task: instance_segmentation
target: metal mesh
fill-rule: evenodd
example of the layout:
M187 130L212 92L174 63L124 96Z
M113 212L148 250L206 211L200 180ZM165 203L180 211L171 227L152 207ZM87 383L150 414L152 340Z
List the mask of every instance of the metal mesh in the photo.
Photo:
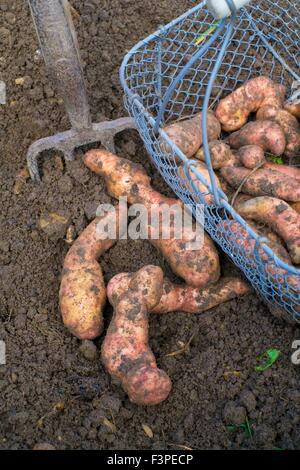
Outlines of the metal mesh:
M286 309L293 317L300 319L300 271L277 258L267 244L231 207L225 195L221 193L221 206L209 205L205 196L212 193L211 183L205 180L189 159L171 142L162 129L167 123L193 116L201 110L207 86L226 34L228 23L203 54L187 70L183 78L177 83L176 78L193 59L203 44L219 29L204 2L134 47L125 58L121 70L121 79L125 92L125 103L129 112L134 118L141 136L150 155L158 170L180 199L193 207L196 216L196 204L205 203L205 229L245 274L254 287L269 302L275 303ZM297 78L300 53L299 1L276 2L265 0L256 2L239 13L236 27L216 78L210 100L211 108L221 99L247 80L256 76L265 75L280 83L284 83L291 93L293 81ZM206 194L197 190L197 179L207 186ZM210 28L210 36L202 37ZM269 48L265 43L265 38L269 43ZM200 38L200 45L195 43Z

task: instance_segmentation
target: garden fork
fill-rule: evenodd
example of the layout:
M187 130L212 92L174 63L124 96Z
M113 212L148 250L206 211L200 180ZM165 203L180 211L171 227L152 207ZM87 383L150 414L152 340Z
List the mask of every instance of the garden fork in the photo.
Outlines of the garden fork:
M41 181L38 163L38 157L42 151L54 149L62 152L66 160L70 161L74 159L74 150L78 147L95 142L99 142L110 151L115 152L114 139L115 135L124 130L136 128L134 122L131 118L121 118L114 121L107 121L99 123L92 123L80 58L80 54L75 30L73 24L70 6L67 0L28 0L45 62L60 95L64 99L65 107L71 123L71 130L38 140L31 145L27 154L28 169L33 180Z

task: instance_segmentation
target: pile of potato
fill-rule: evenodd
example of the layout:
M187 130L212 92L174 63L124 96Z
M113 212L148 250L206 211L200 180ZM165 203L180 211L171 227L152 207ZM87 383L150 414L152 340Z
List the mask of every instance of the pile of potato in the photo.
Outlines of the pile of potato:
M196 235L194 230L185 230L183 239L179 240L173 235L167 240L162 236L163 226L159 227L159 238L149 240L163 255L176 275L185 282L181 285L175 285L165 278L160 267L146 266L136 273L121 273L113 278L106 288L98 258L117 242L117 238L102 240L97 235L98 222L109 222L116 214L112 211L94 220L73 244L66 257L63 268L60 292L60 306L64 323L75 336L81 339L95 339L103 333L103 311L107 298L114 309L114 314L102 347L101 358L109 373L120 380L131 401L144 405L158 404L167 398L171 389L171 381L165 372L159 369L149 345L148 326L149 315L180 311L199 314L233 298L247 294L251 288L240 278L222 278L218 251L209 236L205 234L203 246L198 250L186 249ZM299 213L300 195L300 170L294 167L266 162L266 152L291 158L300 151L300 129L295 108L284 104L285 88L262 76L248 82L220 102L215 113L210 111L208 117L208 133L213 166L216 172L217 184L226 192L239 189L236 210L258 230L257 223L263 221L268 225L262 230L275 254L287 263L300 264L300 218ZM154 203L159 208L165 205L171 208L183 204L177 199L167 198L153 189L150 180L143 167L104 150L91 150L85 156L84 162L87 167L105 179L108 194L115 199L126 196L129 204L143 204L149 212ZM202 145L201 113L191 119L172 124L164 130L187 156L198 160L197 169L209 181ZM249 257L254 256L255 247L240 224L232 220L223 220L217 229L229 238L234 237L235 241ZM206 204L214 204L213 196L190 172L196 186L205 195ZM279 276L284 272L270 262L265 268L271 276ZM190 185L182 166L179 165L178 174L186 187ZM226 141L219 140L222 130L232 132ZM144 228L150 235L155 228L149 222ZM248 117L255 112L258 120L247 123ZM117 209L120 221L124 215L122 204ZM268 262L264 251L260 250L260 256ZM175 231L171 218L171 235ZM299 292L299 286L291 284ZM165 151L169 150L163 141Z
M167 397L171 389L171 382L168 376L158 368L153 354L148 344L148 314L162 314L177 311L199 314L233 298L247 294L250 290L249 285L240 278L226 277L221 278L221 271L218 251L209 236L205 234L201 249L192 250L187 248L197 235L193 227L185 227L182 240L174 237L174 221L170 218L170 238L166 239L162 236L164 232L161 219L158 239L149 237L149 241L161 252L176 275L185 282L181 285L175 285L163 277L161 268L154 266L147 266L136 273L121 273L112 279L106 289L99 260L100 256L116 243L117 239L100 240L97 234L97 226L99 222L108 223L115 217L115 211L111 210L101 217L97 217L85 230L74 243L65 258L60 289L60 306L64 323L75 336L81 339L95 339L103 333L103 311L107 296L114 309L114 314L102 347L102 360L110 374L118 378L132 401L138 404L151 405L159 403ZM86 155L84 161L88 168L104 177L109 195L118 200L121 196L126 196L129 204L142 204L150 211L154 203L160 211L167 206L171 212L178 206L182 207L181 201L163 196L152 188L150 180L143 167L104 150L91 150ZM120 204L117 207L118 216L115 234L119 234L119 224L125 214L124 206ZM149 224L145 228L149 233L158 228L150 225L153 219L149 218Z
M259 234L267 237L274 252L288 264L300 265L300 168L290 165L292 159L300 156L300 125L298 121L300 114L300 104L285 102L286 87L277 84L268 78L263 76L252 79L220 101L214 113L210 112L208 119L208 136L212 165L215 171L217 184L229 197L234 195L235 210L247 220ZM164 129L166 133L188 157L200 162L194 166L209 181L202 144L201 121L201 114L192 119L172 124ZM222 233L233 233L232 239L236 237L242 251L251 253L251 246L246 247L246 232L239 223L233 221L220 224L219 229ZM207 195L207 190L190 169L190 175L199 191L205 194L204 198L207 204L214 204L213 195ZM187 188L194 192L184 172L183 167L179 167L178 173ZM275 156L283 156L289 164L278 164L267 160ZM223 129L228 135L225 140L219 140ZM186 141L193 141L196 145L187 145ZM272 275L281 274L275 270ZM267 225L262 230L261 223ZM266 257L262 250L261 257ZM250 117L256 119L248 122Z

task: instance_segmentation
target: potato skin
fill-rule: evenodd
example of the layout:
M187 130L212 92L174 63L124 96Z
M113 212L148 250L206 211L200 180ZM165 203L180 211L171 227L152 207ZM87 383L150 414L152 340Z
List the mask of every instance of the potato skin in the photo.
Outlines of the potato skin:
M289 253L294 264L300 264L300 216L289 204L279 199L268 197L258 197L245 202L236 206L237 212L244 217L269 224L276 233L282 237L288 247Z
M262 106L273 106L279 109L283 107L284 97L286 90L282 85L277 85L267 77L262 76L250 80L245 83L239 88L225 98L221 100L216 110L216 117L221 122L223 130L227 132L233 132L243 127L246 123L250 114L253 112L257 112Z
M243 166L249 169L253 169L261 165L265 162L265 158L264 151L260 146L254 145L247 145L242 147L237 151L236 155L240 162Z
M242 147L237 151L233 153L233 152L230 146L221 141L211 141L209 145L210 152L213 169L218 170L224 167L240 166L242 165L247 168L252 169L263 163L265 161L264 150L260 146L254 145L247 145ZM205 163L205 157L203 147L196 153L195 158L196 158Z
M285 101L284 109L288 111L291 114L298 119L300 119L300 102L294 102L294 103L287 101L286 103Z
M111 211L102 217L98 217L88 226L74 243L65 258L63 268L59 296L60 308L64 324L74 335L80 339L94 339L102 334L103 328L103 323L102 312L106 302L106 291L102 271L97 259L101 255L115 244L116 240L99 240L97 236L97 227L100 221L110 221L114 220L115 212ZM116 210L117 214L122 217L119 206Z
M257 264L257 249L254 239L249 239L249 235L247 231L239 222L233 221L222 221L218 227L218 231L230 241L235 243L235 250L238 249L246 257L249 262ZM292 290L299 292L299 281L293 276L286 276L286 270L278 267L268 256L262 248L258 248L258 253L264 265L265 271L273 281L279 284L283 283L286 287L287 284ZM285 248L280 244L271 240L267 243L277 257L286 263L292 265L291 259Z
M299 167L295 167L288 165L283 165L270 162L266 162L263 167L264 169L268 169L273 170L295 179L300 182L300 169Z
M165 132L184 154L189 158L193 156L198 151L201 146L203 141L202 130L202 113L198 113L195 117L168 125L164 129ZM207 126L208 132L208 139L209 141L218 139L221 134L221 126L219 122L212 111L209 111L207 116L208 122ZM161 140L161 144L164 151L168 153L172 153L171 149L165 141Z
M186 285L180 286L173 284L167 279L164 280L163 289L163 294L159 302L151 311L150 313L161 314L179 311L194 314L199 314L207 311L221 304L238 297L248 294L251 290L250 286L240 278L226 277L221 279L216 283L204 289L198 289Z
M91 170L104 177L109 194L113 197L127 196L130 204L142 204L150 211L155 203L159 211L165 205L170 208L178 208L182 211L182 203L178 200L165 197L153 189L150 184L150 178L146 175L145 170L141 167L133 164L129 161L118 157L105 150L92 150L85 155L84 162ZM171 236L169 239L149 239L150 243L160 250L168 262L174 273L184 279L186 283L195 287L201 287L217 281L220 276L220 265L217 249L208 235L204 234L204 243L200 250L189 250L187 245L195 239L195 234L193 231L186 229L181 240ZM150 223L147 228L150 232L154 229ZM171 225L171 231L175 228Z
M284 153L286 146L286 138L281 126L274 122L266 120L267 121L262 121L250 122L244 126L241 130L233 133L229 136L229 143L232 148L237 149L249 145L255 145L261 147L265 152L269 152L275 155L281 155Z
M224 277L216 283L201 289L192 287L185 284L181 285L177 285L173 283L167 278L163 279L162 294L160 301L155 307L150 310L151 314L164 314L178 311L193 314L200 314L209 310L221 304L238 297L248 294L251 290L249 284L240 278L230 277ZM121 273L114 278L108 288L108 298L111 299L113 295L120 295L120 291L129 285L131 276L126 273Z
M297 203L291 203L290 205L299 215L300 213L300 202L295 202Z
M257 265L257 249L255 241L253 239L249 239L249 235L247 231L239 222L233 221L221 221L217 229L220 234L235 245L234 250L237 250L247 258L248 262ZM264 270L271 281L280 288L282 286L287 293L287 303L290 300L289 295L290 293L299 294L300 290L298 276L288 275L285 269L278 267L272 259L270 259L263 249L259 247L258 251L260 258L264 264ZM277 257L288 264L292 264L290 257L282 245L270 240L268 244ZM283 300L285 299L282 290L278 292Z
M164 371L160 370L157 366L155 358L148 344L149 340L148 311L155 307L162 295L163 273L159 267L147 266L134 274L126 276L127 280L122 286L123 278L119 276L108 285L109 298L114 308L114 314L105 339L102 346L101 354L102 362L110 374L120 380L131 401L139 405L156 405L167 399L172 387L170 379Z
M197 196L194 189L192 185L187 178L185 171L183 166L180 166L178 170L178 174L181 180L181 184L184 184L189 191L193 194L195 199L197 199L197 204L203 204L203 200L207 205L214 205L214 197L209 191L205 184L200 181L192 170L191 168L189 171L189 175L194 184L196 188L201 193L201 196ZM194 164L193 167L198 170L201 175L205 178L208 183L210 182L210 177L208 169L205 163L199 161ZM215 175L216 183L217 183L217 187L221 188L221 186L217 175Z
M267 120L271 120L275 122L280 125L285 135L287 144L285 151L285 155L291 158L295 156L299 152L300 148L300 126L297 119L287 111L283 109L278 109L272 106L264 106L258 111L256 116L258 121L259 120L263 121Z
M227 167L220 170L222 176L233 188L238 189L244 180L245 181L242 187L242 191L247 194L254 196L273 196L286 201L296 202L300 200L300 186L297 180L286 175L282 174L277 171L262 168L257 170L251 175L251 171L245 168L237 167L233 168Z
M211 156L212 165L215 170L219 169L225 166L235 165L238 161L233 154L229 146L223 142L218 140L214 140L209 143L209 148ZM203 147L196 153L195 158L196 158L205 163L205 157Z
M70 331L75 336L80 339L94 339L101 335L103 328L102 312L106 302L105 286L101 269L96 262L91 262L89 267L76 270L65 268L62 273L62 279L60 291L60 308L64 324Z

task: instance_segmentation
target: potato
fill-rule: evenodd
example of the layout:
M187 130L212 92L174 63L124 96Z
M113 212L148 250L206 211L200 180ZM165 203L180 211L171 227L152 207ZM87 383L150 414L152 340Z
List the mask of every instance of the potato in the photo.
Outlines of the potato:
M212 165L214 169L219 169L225 166L229 166L233 165L238 164L238 160L233 154L229 146L222 141L214 140L209 143L209 148L211 156ZM195 158L205 162L204 148L202 148L196 153Z
M274 107L270 106L266 106L257 111L257 119L262 121L269 120L273 121L280 125L285 135L287 144L285 151L285 155L291 158L298 154L300 150L300 126L297 119L287 111L282 109L278 109Z
M236 156L239 160L241 164L245 167L249 169L253 169L264 163L265 159L264 151L260 146L254 145L247 145L242 147L237 151Z
M233 132L243 127L246 123L251 113L256 112L263 106L273 106L278 109L283 108L284 97L286 90L282 85L275 84L272 80L265 76L261 76L248 81L228 96L221 100L216 110L216 116L222 125L223 130L227 132Z
M84 160L87 167L104 177L109 194L113 197L127 196L129 204L143 204L149 211L153 210L153 206L156 205L158 213L165 207L169 208L172 216L176 210L182 210L182 203L178 200L165 197L153 189L150 184L150 180L142 167L138 166L127 160L118 157L105 150L92 150L87 153ZM189 244L195 240L196 235L193 227L186 227L181 238L173 237L174 224L171 220L170 227L159 226L160 232L158 239L149 238L150 243L160 250L174 272L188 284L198 288L217 281L220 275L220 266L218 253L211 239L205 233L202 247L196 250L189 249ZM170 228L171 236L165 240L161 235L164 228ZM151 235L155 227L150 219L146 228Z
M202 132L202 112L193 117L193 118L176 122L165 127L164 130L171 139L185 155L189 158L193 156L198 151L201 146L203 141ZM209 111L207 116L208 122L207 126L208 134L208 141L219 139L221 132L221 126L213 112ZM164 151L168 153L172 153L172 151L168 144L161 138L161 145Z
M300 201L300 184L294 179L289 176L270 169L266 169L262 168L257 170L251 174L251 170L239 167L225 167L220 170L222 176L233 188L238 189L242 184L242 192L254 196L273 196L288 201L295 202Z
M293 102L287 101L284 106L285 110L286 110L291 114L298 119L300 119L300 100L298 103L297 101Z
M250 145L255 145L261 147L265 152L269 152L275 155L281 155L284 153L286 146L286 137L280 125L272 121L258 121L254 122L251 122L247 124L240 130L234 133L229 136L229 143L232 148L239 149L242 147Z
M174 284L167 278L164 279L161 298L159 302L150 312L153 314L164 314L174 312L183 312L193 314L200 314L209 310L221 304L238 297L245 295L251 291L249 284L240 278L234 277L224 277L214 284L206 288L195 288L186 284L180 285ZM115 281L108 286L108 297L111 299L112 295L119 296L122 291L130 282L131 276L125 273L121 273L115 277Z
M269 162L266 162L263 167L264 169L268 169L281 173L294 179L300 182L300 168L298 167L291 166L287 165L283 165Z
M251 196L273 196L286 201L296 202L300 200L300 185L296 180L288 176L273 170L266 170L262 167L251 174L251 170L237 167L235 168L227 167L220 170L222 176L233 188L237 189L242 185L242 192Z
M279 199L268 197L258 197L237 205L236 208L237 212L244 217L246 217L256 221L261 221L267 223L285 242L288 248L292 261L296 264L300 264L300 215L285 202Z
M60 301L60 308L65 326L77 337L81 339L94 339L102 334L103 328L103 318L102 314L106 301L106 290L101 267L97 261L98 257L102 255L117 242L115 240L109 239L105 240L99 239L97 235L97 229L99 222L113 223L115 219L115 214L119 215L116 221L117 225L116 229L118 234L120 217L124 216L122 208L116 208L116 212L112 210L102 217L98 217L88 226L74 243L68 253L64 261L59 297Z
M165 279L163 286L163 294L159 303L151 311L151 313L161 314L179 311L188 313L199 314L207 311L221 304L233 299L249 293L252 290L246 282L239 278L222 277L217 283L203 289L194 288L186 285L180 286L172 284L168 279Z
M181 180L181 185L184 185L194 196L195 201L199 204L203 204L204 202L209 205L214 205L214 196L210 192L206 185L200 181L196 175L190 167L189 174L191 179L194 183L195 188L199 191L200 195L196 194L194 188L187 178L183 165L178 168L178 174ZM202 162L199 161L194 164L194 168L205 178L208 183L210 183L210 177L207 166ZM217 176L215 175L217 187L221 188L221 186Z
M105 367L112 376L120 380L123 387L132 402L141 405L156 405L167 399L172 387L170 379L166 373L157 367L156 360L149 346L149 335L148 312L157 305L162 295L163 273L159 267L147 266L131 276L128 283L124 282L123 276L118 276L111 281L108 287L109 298L114 308L114 314L105 339L102 346L101 355L102 361Z

